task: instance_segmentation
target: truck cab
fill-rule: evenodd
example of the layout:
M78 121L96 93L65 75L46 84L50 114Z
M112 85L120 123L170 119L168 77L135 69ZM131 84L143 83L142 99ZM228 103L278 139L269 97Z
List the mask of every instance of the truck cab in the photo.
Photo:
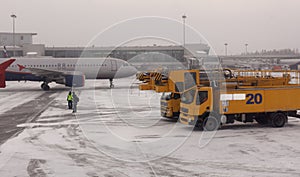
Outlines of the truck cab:
M213 99L212 88L210 87L194 87L182 93L180 108L180 122L184 124L191 125L199 127L203 125L203 124L209 116L212 111L213 113Z

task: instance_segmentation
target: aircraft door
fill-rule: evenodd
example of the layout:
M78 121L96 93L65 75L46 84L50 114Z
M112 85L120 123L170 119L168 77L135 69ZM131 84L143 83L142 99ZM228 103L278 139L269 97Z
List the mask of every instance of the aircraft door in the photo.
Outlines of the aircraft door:
M66 64L64 63L62 63L62 70L65 70L66 68Z
M61 66L62 68L61 63L57 63L57 69L60 70L61 70Z
M115 60L111 60L111 71L117 71L117 61Z

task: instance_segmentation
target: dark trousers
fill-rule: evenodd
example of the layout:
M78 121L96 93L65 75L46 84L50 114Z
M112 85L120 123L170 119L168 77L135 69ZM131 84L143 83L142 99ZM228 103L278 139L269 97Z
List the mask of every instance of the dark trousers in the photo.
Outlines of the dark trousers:
M68 108L71 109L72 109L72 101L68 101Z

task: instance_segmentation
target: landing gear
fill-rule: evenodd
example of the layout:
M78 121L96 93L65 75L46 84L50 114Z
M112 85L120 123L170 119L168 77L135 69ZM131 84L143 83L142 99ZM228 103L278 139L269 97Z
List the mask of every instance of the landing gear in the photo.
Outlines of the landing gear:
M110 83L110 88L114 88L113 79L109 79Z
M48 83L45 82L41 84L41 88L45 91L48 91L50 88L48 84Z

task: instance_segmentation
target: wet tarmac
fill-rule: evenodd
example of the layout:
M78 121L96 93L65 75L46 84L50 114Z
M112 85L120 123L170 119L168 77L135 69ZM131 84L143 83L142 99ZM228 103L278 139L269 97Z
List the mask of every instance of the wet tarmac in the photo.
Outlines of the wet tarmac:
M34 122L39 116L42 112L46 110L53 101L55 97L50 97L56 93L54 92L45 92L37 98L29 101L16 107L1 114L0 123L0 144L2 144L10 138L12 138L16 136L24 130L24 127L18 127L16 126L20 124Z
M207 133L181 124L175 120L161 119L159 109L159 95L151 92L141 92L135 87L125 86L132 81L128 79L117 82L115 90L108 89L105 82L88 82L85 88L76 90L80 100L78 107L78 113L73 114L67 108L66 96L69 90L59 86L48 92L38 90L36 83L28 83L24 86L14 82L0 94L1 98L0 103L0 136L1 140L0 153L0 176L148 176L273 176L300 176L300 144L298 140L300 132L300 119L290 118L289 122L284 128L274 128L253 123L237 123L224 126L218 131L214 133Z

